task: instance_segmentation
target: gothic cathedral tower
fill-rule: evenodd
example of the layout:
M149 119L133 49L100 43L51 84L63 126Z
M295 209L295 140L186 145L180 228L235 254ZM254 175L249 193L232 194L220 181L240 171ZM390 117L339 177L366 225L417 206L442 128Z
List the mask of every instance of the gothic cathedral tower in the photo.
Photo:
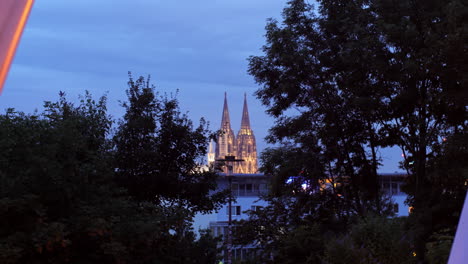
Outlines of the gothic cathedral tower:
M236 156L236 159L243 159L244 161L233 165L233 173L249 174L258 173L257 156L255 137L251 128L247 104L246 95L244 95L244 103L241 123L241 127L236 138L231 127L226 92L224 102L220 132L222 132L218 136L215 153L212 153L211 144L210 145L210 151L208 154L208 159L209 163L219 159L223 159L227 156ZM222 171L226 172L225 167Z
M227 156L236 156L236 149L237 147L233 130L231 128L228 106L227 101L227 96L225 92L225 96L223 109L221 125L220 130L221 134L218 137L215 152L215 159L223 159Z
M250 122L247 104L246 94L244 94L244 101L243 110L242 114L241 127L237 135L237 158L245 160L239 163L233 170L237 173L245 173L243 174L257 173L258 171L257 159L256 142L255 137L252 130L250 126Z

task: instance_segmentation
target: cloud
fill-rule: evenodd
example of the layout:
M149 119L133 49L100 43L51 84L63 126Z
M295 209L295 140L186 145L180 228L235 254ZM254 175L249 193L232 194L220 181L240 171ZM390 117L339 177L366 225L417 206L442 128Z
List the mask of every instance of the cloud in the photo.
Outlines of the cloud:
M265 19L280 10L285 1L154 1L150 0L126 1L60 1L37 2L23 38L23 42L34 43L19 52L17 62L22 63L30 63L47 67L61 69L69 66L71 70L84 71L88 70L105 74L112 74L109 65L122 68L135 65L140 65L169 78L185 78L196 81L207 81L214 77L235 84L250 82L248 78L230 78L232 72L240 68L239 75L245 75L248 55L258 53Z
M128 69L136 75L151 74L156 85L163 92L173 92L180 88L179 98L183 109L189 112L194 121L203 116L213 123L211 129L217 129L224 91L229 93L234 128L240 120L243 93L251 94L257 89L251 77L247 75L247 56L258 53L263 43L264 27L268 17L278 17L287 0L240 0L234 1L216 0L132 0L82 0L76 1L48 0L36 1L24 33L0 102L1 106L10 105L28 112L41 107L43 100L55 100L59 90L67 91L71 100L88 89L97 97L109 90L109 109L114 116L121 116L122 110L118 105L118 100L124 100ZM265 145L262 139L271 123L259 103L250 97L249 104L253 123L260 150Z

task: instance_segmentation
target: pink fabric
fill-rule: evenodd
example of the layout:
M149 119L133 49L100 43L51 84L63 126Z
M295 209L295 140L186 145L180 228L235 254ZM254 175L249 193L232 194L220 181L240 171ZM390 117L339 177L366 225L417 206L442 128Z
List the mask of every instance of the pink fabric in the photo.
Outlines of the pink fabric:
M0 0L0 92L6 77L6 73L7 73L13 58L14 53L19 42L19 37L21 34L31 7L33 0Z

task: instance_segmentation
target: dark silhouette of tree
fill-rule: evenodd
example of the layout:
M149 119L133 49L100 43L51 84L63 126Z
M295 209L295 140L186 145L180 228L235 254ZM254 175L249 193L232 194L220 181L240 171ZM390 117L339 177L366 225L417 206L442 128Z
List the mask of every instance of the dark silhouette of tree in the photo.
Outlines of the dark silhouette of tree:
M62 92L58 102L45 102L45 111L29 115L10 109L0 116L0 216L0 263L16 264L25 263L133 263L137 264L152 263L214 263L217 258L216 240L204 231L198 241L189 226L193 212L185 208L145 202L135 199L124 189L115 185L115 152L113 142L109 137L113 120L107 114L105 96L96 101L87 92L76 105L67 100Z
M118 182L129 191L130 195L141 201L148 201L156 204L175 203L193 212L208 212L219 206L225 197L224 193L212 193L216 188L216 174L212 171L203 171L202 166L203 159L207 152L207 147L211 136L207 128L207 123L202 119L196 128L188 117L180 112L177 99L158 95L151 84L149 78L145 80L142 76L135 81L130 75L129 87L127 91L128 101L122 104L126 111L124 118L120 121L118 130L114 138L116 145L116 174Z
M364 217L370 212L380 214L387 208L380 198L377 171L380 164L379 147L400 146L407 160L402 164L409 174L407 189L414 212L410 219L413 227L417 257L422 261L425 255L425 244L432 233L447 225L446 221L432 214L439 198L447 193L457 201L451 212L458 213L465 188L460 185L467 173L455 168L451 170L455 179L450 185L439 185L446 173L428 173L438 163L451 154L438 151L451 138L464 138L466 129L467 73L467 59L466 4L459 1L390 1L386 0L364 1L318 1L317 12L304 0L291 0L284 10L282 23L270 19L266 27L266 43L263 47L264 55L250 57L249 72L261 86L255 93L276 120L269 137L270 142L293 144L297 157L293 163L306 179L315 182L331 177L343 181L344 216L349 214ZM309 155L318 156L313 160L320 161L319 171L302 170L310 166L309 158L300 158ZM449 148L457 153L465 150ZM277 163L265 167L278 167Z

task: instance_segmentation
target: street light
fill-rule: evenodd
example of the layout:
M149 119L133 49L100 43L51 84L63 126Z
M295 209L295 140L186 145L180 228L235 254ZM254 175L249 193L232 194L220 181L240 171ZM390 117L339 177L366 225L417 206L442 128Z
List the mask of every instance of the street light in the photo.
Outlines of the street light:
M231 172L233 168L233 164L229 164L232 163L245 161L242 159L236 159L235 156L225 156L225 158L223 159L218 159L215 161L224 162L225 162L226 168L227 166L226 176L228 180L229 187L229 191L228 210L228 237L227 241L228 253L227 264L232 264L232 177Z

